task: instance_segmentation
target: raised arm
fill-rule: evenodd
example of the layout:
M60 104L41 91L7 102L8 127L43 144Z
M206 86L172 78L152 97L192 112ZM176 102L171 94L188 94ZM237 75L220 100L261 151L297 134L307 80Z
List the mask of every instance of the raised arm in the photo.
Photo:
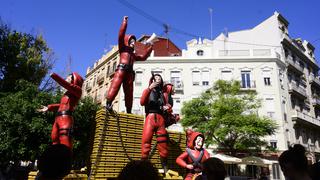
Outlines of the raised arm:
M153 46L151 45L142 53L144 54L135 54L136 59L135 57L135 59L138 61L145 61L150 55L153 49Z
M77 86L78 85L74 85L70 83L69 83L62 78L58 75L56 73L52 73L51 75L51 79L52 78L59 84L66 89L72 94L77 97L80 98L82 93L81 87Z
M118 38L118 45L120 51L124 46L124 39L127 27L128 16L124 16L122 23L120 27Z
M152 82L147 89L144 90L140 99L140 104L143 106L147 105L147 104L149 100L149 96L152 90L153 89L160 84L156 82Z

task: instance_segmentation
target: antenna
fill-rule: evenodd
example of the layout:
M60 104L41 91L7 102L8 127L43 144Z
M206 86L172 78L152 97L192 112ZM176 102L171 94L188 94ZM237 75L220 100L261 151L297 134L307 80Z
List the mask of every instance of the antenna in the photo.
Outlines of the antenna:
M73 56L69 55L68 58L65 71L66 75L67 75L71 74L71 69L72 61L72 57Z
M210 40L214 39L213 38L212 33L213 35L212 30L212 15L213 9L211 8L207 9L209 10L210 18Z
M164 30L165 36L166 34L167 42L167 50L169 47L169 40L167 39L169 39L168 35L169 31L169 24L163 24Z

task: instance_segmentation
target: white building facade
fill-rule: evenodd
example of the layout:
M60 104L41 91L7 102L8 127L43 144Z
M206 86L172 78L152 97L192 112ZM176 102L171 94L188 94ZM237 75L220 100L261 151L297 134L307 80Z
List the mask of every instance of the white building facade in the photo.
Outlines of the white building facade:
M291 38L288 32L288 21L280 14L276 12L270 17L251 29L221 34L213 40L202 39L187 41L187 49L182 51L182 56L156 57L152 55L145 62L135 62L134 69L136 73L134 85L134 99L132 112L136 114L144 114L144 107L140 107L140 98L143 90L147 88L151 72L161 74L164 80L175 85L176 93L173 97L174 101L173 112L181 114L182 103L197 97L205 90L212 87L213 83L219 79L228 80L241 80L242 90L257 91L257 97L262 100L262 106L259 110L259 115L271 117L278 125L277 132L273 135L265 138L271 146L280 151L287 150L290 145L298 143L304 145L308 153L308 159L313 162L319 161L320 145L320 80L318 76L319 67L316 62L314 54L314 47L309 42ZM106 55L105 59L109 59L101 63L101 67L109 67L104 70L98 65L92 70L87 72L84 94L98 98L103 97L108 87L118 59L117 48ZM122 86L114 109L125 113L124 96ZM181 124L173 125L168 129L182 130ZM107 76L106 81L99 80L99 72ZM273 171L273 179L280 179L280 174ZM91 88L92 84L101 84ZM110 65L112 70L108 70Z
M315 155L320 152L319 139L320 141L320 97L320 81L317 75L319 67L316 63L313 53L315 48L308 42L290 38L288 32L288 21L276 12L270 17L252 29L224 34L220 34L215 40L192 40L187 43L187 49L182 51L182 56L174 57L150 57L146 62L136 62L134 68L136 75L134 93L133 113L140 114L144 114L144 108L140 106L139 100L143 90L148 86L148 82L152 72L161 74L164 80L175 85L176 93L173 97L174 101L174 112L179 114L183 103L199 96L206 89L211 87L217 79L232 80L240 80L243 90L252 90L257 92L258 98L262 99L262 106L259 110L259 115L264 116L268 116L273 119L277 123L279 127L276 134L266 138L270 145L281 151L287 150L289 145L297 143L303 144L310 153L309 159L314 162L316 161ZM120 89L119 111L125 111L123 93ZM182 130L181 126L175 125L170 129Z

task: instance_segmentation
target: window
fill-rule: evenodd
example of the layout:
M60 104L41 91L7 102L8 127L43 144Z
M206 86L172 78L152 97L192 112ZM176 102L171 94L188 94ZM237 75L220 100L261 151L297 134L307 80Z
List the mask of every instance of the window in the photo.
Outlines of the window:
M271 86L271 77L270 79L271 75L271 71L269 69L265 69L262 71L262 75L264 79L264 82L265 86Z
M181 105L181 101L180 98L174 98L173 101L174 99L173 112L174 113L180 114Z
M273 166L272 167L273 179L276 180L280 180L280 170L279 166L280 168L279 164L275 163L271 165Z
M204 86L208 86L209 85L209 81L210 75L209 71L202 71L202 85Z
M162 78L164 78L163 75L163 71L159 70L152 70L152 72L151 70L152 74L157 74L161 75Z
M250 71L241 71L241 82L242 80L241 85L241 87L244 88L251 88L251 84Z
M267 110L267 112L266 112L268 117L273 118L271 119L275 118L275 109L274 105L275 107L274 103L275 105L274 101L274 97L269 97L273 95L267 95L267 97L265 99L264 104L265 108L263 108Z
M290 52L286 49L284 50L285 54L285 57L288 57L289 53Z
M193 86L197 86L200 85L201 78L200 73L200 71L192 71L192 80Z
M271 84L270 77L264 77L264 82L265 86L271 86Z
M277 141L275 140L271 140L270 142L270 146L275 149L277 148Z
M183 89L183 86L181 78L181 72L179 71L171 71L171 74L170 81L174 86L177 94L178 93Z
M106 76L109 76L110 72L110 66L107 67Z
M142 84L142 78L143 72L141 71L136 71L135 78L135 85L137 86L141 86Z
M287 122L287 114L286 113L282 114L284 115L284 121Z
M203 56L204 55L204 51L202 50L198 50L197 53L198 56Z
M209 82L207 81L203 81L202 84L204 86L208 86L209 84Z
M223 70L225 71L221 71L221 79L224 80L228 81L232 80L232 71L230 70Z
M95 86L96 82L96 74L94 77L93 84L93 88Z
M115 72L117 64L115 61L113 64L113 70L111 71Z

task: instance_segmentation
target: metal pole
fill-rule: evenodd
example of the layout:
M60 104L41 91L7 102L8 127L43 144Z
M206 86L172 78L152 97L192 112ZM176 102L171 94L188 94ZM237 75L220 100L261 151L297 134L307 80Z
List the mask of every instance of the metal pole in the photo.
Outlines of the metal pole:
M213 34L212 29L212 15L213 9L211 8L209 8L210 18L210 40L212 40L213 39L212 34Z

